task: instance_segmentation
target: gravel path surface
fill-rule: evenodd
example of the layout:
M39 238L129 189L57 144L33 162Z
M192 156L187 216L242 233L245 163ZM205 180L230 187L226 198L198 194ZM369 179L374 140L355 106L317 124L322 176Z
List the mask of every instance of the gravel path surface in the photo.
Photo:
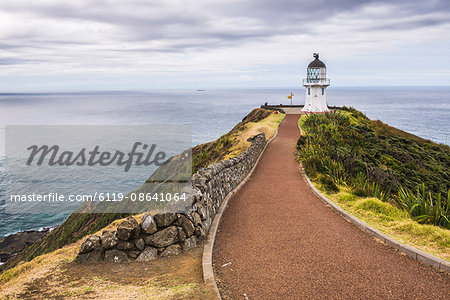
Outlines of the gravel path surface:
M404 256L371 237L343 219L323 203L310 189L295 160L295 145L299 135L297 124L299 115L287 115L279 128L279 134L267 148L250 179L231 199L222 217L214 248L213 259L216 277L223 299L321 299L325 298L392 299L450 299L450 275L439 271Z

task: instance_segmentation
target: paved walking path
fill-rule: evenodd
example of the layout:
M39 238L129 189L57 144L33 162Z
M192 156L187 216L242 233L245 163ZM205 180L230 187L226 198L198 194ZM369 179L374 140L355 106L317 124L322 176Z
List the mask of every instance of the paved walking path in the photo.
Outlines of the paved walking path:
M213 258L218 285L224 299L245 299L244 293L249 299L284 299L363 298L388 299L392 298L413 299L450 299L450 275L434 269L402 255L371 237L346 221L330 209L312 192L294 160L295 146L299 133L297 122L299 115L287 115L279 128L279 134L267 148L250 179L230 200L222 218L214 248Z

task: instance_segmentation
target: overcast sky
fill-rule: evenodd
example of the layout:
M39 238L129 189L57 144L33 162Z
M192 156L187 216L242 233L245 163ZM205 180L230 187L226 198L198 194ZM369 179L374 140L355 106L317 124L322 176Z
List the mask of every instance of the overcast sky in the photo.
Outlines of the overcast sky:
M371 1L353 0L326 1L274 0L181 1L169 0L91 0L0 0L0 91L75 90L119 90L228 87L291 87L299 85L314 52L318 52L328 68L328 73L333 86L372 85L450 85L450 0Z

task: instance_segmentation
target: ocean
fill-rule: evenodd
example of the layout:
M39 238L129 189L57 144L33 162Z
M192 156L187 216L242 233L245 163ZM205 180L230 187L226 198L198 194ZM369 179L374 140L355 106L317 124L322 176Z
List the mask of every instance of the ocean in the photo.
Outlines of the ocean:
M0 155L4 154L4 125L144 125L159 124L188 125L192 126L192 146L216 139L228 131L252 109L266 102L273 104L289 104L286 96L293 92L293 104L304 104L304 90L300 88L256 88L252 89L214 89L202 91L189 90L159 91L42 93L0 93ZM450 144L449 130L450 126L450 87L330 87L327 91L328 105L352 106L366 114L370 119L378 119L390 125L438 143ZM56 226L67 218L67 213L63 214L42 213L38 214L10 214L4 209L5 188L4 159L0 156L0 237L20 231ZM147 179L151 171L139 175L116 188L125 193L137 188ZM98 182L94 179L85 183L93 188L98 187ZM52 174L47 174L48 178L41 178L51 184Z

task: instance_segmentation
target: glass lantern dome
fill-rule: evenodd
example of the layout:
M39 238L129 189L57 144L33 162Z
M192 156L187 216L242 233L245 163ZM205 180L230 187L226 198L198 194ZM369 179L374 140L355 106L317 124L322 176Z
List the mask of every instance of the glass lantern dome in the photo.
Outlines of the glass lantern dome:
M327 81L326 76L326 66L319 58L319 54L314 52L313 56L315 59L308 65L306 83L325 83L325 85Z

